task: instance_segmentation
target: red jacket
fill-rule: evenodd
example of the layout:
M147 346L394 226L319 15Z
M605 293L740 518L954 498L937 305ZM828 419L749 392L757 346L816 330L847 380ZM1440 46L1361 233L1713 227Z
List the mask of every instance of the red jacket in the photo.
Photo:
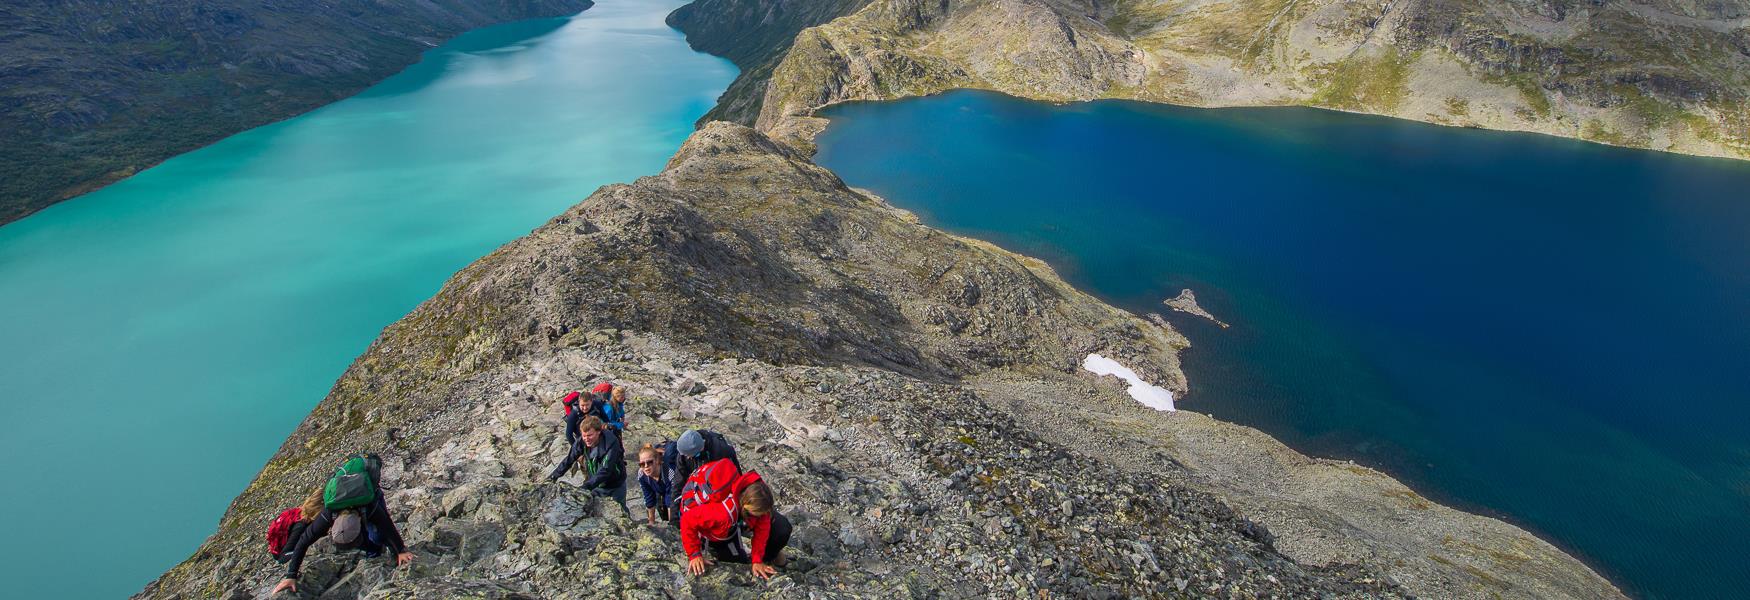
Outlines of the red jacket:
M761 564L770 532L771 520L769 513L763 516L741 515L737 503L742 491L752 483L762 481L757 472L749 471L741 474L732 487L732 493L723 501L691 508L681 517L680 528L683 547L689 559L701 557L706 541L728 541L735 533L735 527L738 517L744 525L752 531L751 561L755 564Z

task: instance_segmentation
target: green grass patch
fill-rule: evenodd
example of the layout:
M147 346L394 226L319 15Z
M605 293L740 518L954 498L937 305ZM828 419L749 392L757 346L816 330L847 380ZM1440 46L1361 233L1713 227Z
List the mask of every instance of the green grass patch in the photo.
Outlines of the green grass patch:
M1408 93L1407 85L1410 66L1420 53L1406 54L1387 52L1377 56L1352 58L1327 66L1314 76L1323 83L1311 100L1316 104L1340 109L1376 112L1390 112L1401 106Z

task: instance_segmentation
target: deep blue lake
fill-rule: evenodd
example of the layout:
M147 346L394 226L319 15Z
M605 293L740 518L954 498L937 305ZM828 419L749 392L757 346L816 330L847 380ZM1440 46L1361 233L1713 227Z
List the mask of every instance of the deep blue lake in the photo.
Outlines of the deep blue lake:
M587 197L596 187L658 172L737 72L726 60L694 52L662 18L687 0L614 0L573 17L510 23L466 33L426 53L421 62L358 95L298 117L236 135L0 228L0 482L0 514L11 516L0 542L0 596L15 598L115 598L128 596L189 555L212 532L225 508L377 332L435 293L450 274Z
M842 105L825 111L834 123L819 139L818 162L935 225L1046 259L1072 283L1129 310L1167 314L1195 344L1184 356L1191 391L1179 406L1263 429L1308 454L1353 460L1381 468L1434 499L1518 523L1581 557L1634 596L1650 598L1741 598L1750 588L1750 285L1750 163L1628 150L1544 136L1439 127L1391 119L1298 108L1206 110L1114 101L1055 106L984 92L963 91L890 103ZM1234 326L1225 330L1160 306L1182 288L1194 289L1204 307Z

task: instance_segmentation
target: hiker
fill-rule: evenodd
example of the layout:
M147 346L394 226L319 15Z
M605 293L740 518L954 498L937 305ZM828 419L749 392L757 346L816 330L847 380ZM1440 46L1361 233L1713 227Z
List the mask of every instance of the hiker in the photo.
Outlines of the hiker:
M380 556L387 548L397 566L408 566L415 558L408 550L388 511L380 485L380 460L374 454L359 454L348 458L324 486L321 508L292 546L285 577L276 585L270 595L285 591L297 592L296 584L304 557L310 546L323 537L329 537L340 550L358 549L368 557Z
M625 403L626 399L626 390L622 385L612 388L607 401L602 404L601 411L605 423L615 428L616 432L624 438L624 422L626 415Z
M586 415L586 409L577 405L582 395L579 391L571 391L563 397L561 401L564 412L566 441L568 446L575 444L578 434L578 423Z
M323 488L318 487L298 506L283 510L271 523L267 534L269 554L278 562L285 563L291 558L292 547L308 526L323 509Z
M671 479L672 485L679 486L690 480L692 473L698 466L723 459L730 460L739 472L741 467L734 448L723 435L707 430L688 430L682 434L675 444L675 474ZM675 500L671 504L671 515L675 524L679 527L680 505L680 495L677 491Z
M647 443L639 449L638 460L640 474L639 481L649 524L655 525L659 514L664 521L669 521L671 517L670 508L671 481L668 477L669 473L664 464L663 449L657 445Z
M595 415L582 418L579 424L579 436L564 459L548 477L548 481L556 481L572 468L579 458L583 459L588 476L580 487L597 495L610 497L619 503L630 519L630 512L626 505L626 475L624 469L623 447L618 436Z
M787 518L775 511L772 492L756 471L742 472L727 458L699 467L693 479L689 479L683 493L683 506L687 507L680 517L682 546L688 558L688 571L695 576L703 574L709 564L703 553L708 546L715 560L728 563L749 564L754 577L766 579L775 574L775 566L782 566L786 561L781 554L791 535L792 527ZM751 551L742 544L742 536L751 537Z

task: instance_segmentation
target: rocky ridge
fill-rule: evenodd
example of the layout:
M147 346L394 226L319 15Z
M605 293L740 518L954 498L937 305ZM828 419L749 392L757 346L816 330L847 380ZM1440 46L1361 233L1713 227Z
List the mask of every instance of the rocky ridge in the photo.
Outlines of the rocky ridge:
M770 76L798 31L848 15L863 7L870 0L696 0L672 12L666 20L668 25L688 33L688 42L695 50L725 57L733 62L742 72L720 97L718 103L698 121L700 125L715 120L724 120L750 124L757 118Z
M100 2L57 0L12 0L0 6L0 133L0 226L70 197L102 187L167 159L247 129L290 117L351 95L419 60L421 53L466 30L507 21L574 14L591 6L591 0L553 0L381 2L362 0L291 2L272 0L153 0L149 2Z
M744 122L804 148L824 124L811 116L821 107L852 100L885 100L962 88L990 89L1021 97L1060 102L1118 98L1200 106L1307 105L1460 126L1537 132L1618 145L1712 156L1750 158L1750 2L1731 0L1696 4L1658 0L1565 1L1467 0L868 0L856 13L800 31L775 68L743 77L771 79L768 85L740 84L726 103L761 108ZM690 35L707 35L707 24L685 28Z
M797 151L745 127L713 122L694 134L660 175L611 186L455 275L438 294L381 334L229 508L214 535L192 557L148 586L138 598L263 598L280 571L261 548L261 532L276 511L301 499L346 452L369 448L385 455L389 500L418 561L406 571L320 549L307 564L302 595L322 598L823 597L1290 597L1593 598L1622 596L1612 585L1550 545L1504 523L1434 505L1384 475L1350 464L1306 458L1257 431L1187 412L1157 413L1129 400L1121 382L1080 371L1079 360L1093 351L1119 360L1153 382L1183 392L1176 352L1187 345L1181 335L1076 292L1038 261L924 227L909 215L846 185ZM774 482L782 509L797 523L793 563L769 584L722 565L703 578L686 578L672 532L635 523L566 484L540 482L561 451L556 397L601 377L623 382L634 392L627 448L701 425L730 434L751 464Z

